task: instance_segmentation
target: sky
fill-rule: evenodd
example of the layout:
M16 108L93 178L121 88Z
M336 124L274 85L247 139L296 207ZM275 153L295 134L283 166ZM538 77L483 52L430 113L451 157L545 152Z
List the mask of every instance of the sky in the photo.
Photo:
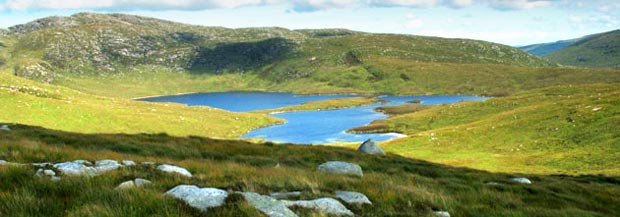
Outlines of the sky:
M620 29L620 0L419 0L181 0L0 0L0 28L5 28L49 16L67 16L80 12L115 13L124 13L158 18L190 24L210 26L220 26L232 28L277 26L292 29L325 28L343 28L365 32L409 34L453 38L465 38L483 40L515 46L577 38L586 35Z

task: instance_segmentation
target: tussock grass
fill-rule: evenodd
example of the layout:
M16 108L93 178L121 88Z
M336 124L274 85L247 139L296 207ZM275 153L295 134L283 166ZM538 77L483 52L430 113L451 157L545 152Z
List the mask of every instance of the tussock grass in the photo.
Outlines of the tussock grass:
M127 167L91 178L81 177L64 177L58 184L35 176L35 168L28 166L0 166L0 214L4 216L91 216L203 216L201 212L169 197L164 197L162 193L179 184L189 184L238 191L252 191L264 194L282 191L304 191L300 199L312 199L325 196L333 197L333 191L338 190L358 191L367 195L374 204L361 206L347 205L355 213L372 216L398 215L403 216L430 216L433 210L447 210L454 216L612 216L620 214L620 210L616 205L620 197L619 178L602 176L554 176L492 173L470 169L447 166L392 155L382 156L363 155L349 149L264 143L259 144L240 141L218 140L200 137L173 137L161 134L84 134L63 132L22 125L10 125L12 131L0 131L0 158L13 162L55 162L79 159L97 160L107 158L118 160L126 159L175 164L189 169L195 176L190 178L160 172L149 166ZM363 178L324 174L316 171L317 165L329 160L344 160L360 164L366 173ZM226 206L209 210L207 216L257 216L261 215L238 196L231 196ZM120 183L137 177L152 180L153 184L141 189L118 191L113 189ZM531 186L513 183L508 179L516 176L526 176L534 182ZM310 210L297 209L302 216L317 216ZM484 185L491 181L501 183L496 186ZM280 168L274 167L279 162Z

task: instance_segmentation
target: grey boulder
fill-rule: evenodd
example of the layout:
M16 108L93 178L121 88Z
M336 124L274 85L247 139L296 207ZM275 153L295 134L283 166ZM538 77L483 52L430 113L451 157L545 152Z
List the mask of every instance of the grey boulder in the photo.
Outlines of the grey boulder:
M331 161L322 164L318 166L318 171L335 174L340 174L357 176L362 177L363 173L362 169L359 165L351 163L349 163L341 161Z
M343 215L348 216L352 216L355 214L349 210L343 205L338 201L332 198L320 198L313 200L305 200L293 201L283 200L282 202L288 207L295 206L304 208L308 209L312 209L326 214L333 215L337 215L341 216Z
M58 169L62 174L69 175L87 175L92 176L97 175L97 171L95 168L81 164L73 162L63 162L65 163L60 163L54 164L54 168Z
M445 211L435 211L433 212L434 216L441 217L450 217L450 216L449 212Z
M375 142L370 139L368 139L359 146L358 151L363 153L370 154L376 154L385 155L385 153Z
M124 160L121 162L123 166L134 166L137 164L133 161L129 160Z
M223 190L215 188L200 188L196 186L190 185L179 185L168 191L164 194L167 195L172 196L185 202L189 205L206 212L208 208L218 207L224 204L225 200L228 196L227 192Z
M517 177L519 178L512 178L511 181L517 182L523 184L532 184L532 182L527 178L521 177Z
M336 196L344 201L349 204L372 204L372 203L364 194L356 192L344 191L335 191Z
M288 208L285 203L271 197L258 194L259 193L247 192L240 192L240 194L244 196L245 200L253 207L270 217L296 217L297 215Z
M116 161L114 160L100 160L95 162L95 169L96 169L100 172L105 172L115 170L123 166Z
M165 164L157 166L159 167L156 168L161 171L171 173L175 173L188 177L192 177L192 175L189 171L184 168L172 165Z
M139 187L140 188L144 186L153 183L150 181L145 179L137 178L136 179L127 181L120 184L114 189L119 190L130 189L135 187Z
M1 127L0 125L0 130L6 131L10 131L11 130L8 125L2 125Z

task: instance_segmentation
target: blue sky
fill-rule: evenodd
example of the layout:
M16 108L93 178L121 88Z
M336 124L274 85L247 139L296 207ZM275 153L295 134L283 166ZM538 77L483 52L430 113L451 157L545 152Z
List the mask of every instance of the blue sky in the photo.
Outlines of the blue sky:
M277 26L291 29L314 28L344 28L368 32L409 34L456 38L466 38L483 40L512 45L522 45L575 38L590 34L620 29L620 1L612 0L585 0L581 1L563 0L236 0L232 1L228 0L0 0L0 28L28 22L38 18L55 15L65 16L84 11L107 13L125 13L159 18L192 24L229 27L233 28L248 27Z

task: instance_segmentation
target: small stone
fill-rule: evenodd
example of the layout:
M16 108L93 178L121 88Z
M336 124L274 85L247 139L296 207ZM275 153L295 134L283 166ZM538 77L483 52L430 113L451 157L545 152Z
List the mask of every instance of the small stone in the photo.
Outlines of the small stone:
M185 202L189 205L206 212L208 208L218 207L224 204L225 200L228 196L227 192L223 190L215 188L200 188L196 186L190 185L178 185L164 194L167 195L172 196Z
M135 181L129 180L131 181L126 181L118 185L115 189L117 190L121 190L130 189L136 187L135 183L133 182Z
M0 125L0 130L6 131L10 131L11 130L8 125L2 125L1 127Z
M358 151L363 153L370 154L376 154L385 155L385 153L375 142L370 139L369 139L362 143L358 149Z
M450 217L450 216L449 212L445 211L435 211L433 212L434 216L441 217Z
M520 177L516 178L512 178L511 180L515 182L517 182L523 184L529 184L533 183L527 178L523 177Z
M52 177L56 175L56 173L52 170L47 169L43 171L43 174L48 176L52 176Z
M134 166L137 164L133 161L129 160L123 160L122 163L122 165L127 166Z
M188 177L192 177L192 175L189 171L184 168L172 165L164 164L159 166L158 165L157 169L166 172L171 173L175 173Z
M135 185L139 187L143 187L143 186L151 184L152 182L148 180L139 178L136 178L134 181Z
M372 204L372 203L364 194L356 192L344 191L335 191L336 196L344 201L349 204Z
M309 209L313 209L329 215L343 215L352 216L355 214L349 210L343 205L338 201L332 198L318 198L320 199L310 200L311 201L306 200L292 201L284 200L282 201L287 207L296 206Z
M257 193L249 192L240 192L244 197L247 202L253 207L270 217L296 217L297 215L293 212L287 207L286 207L284 203L278 200L268 196L261 195Z
M331 161L322 164L318 167L318 171L335 174L339 174L352 175L361 177L363 176L363 172L361 167L360 166L356 164L339 161Z
M292 192L278 192L270 194L271 197L278 199L282 199L286 198L297 197L301 196L301 192L299 191L294 191Z

